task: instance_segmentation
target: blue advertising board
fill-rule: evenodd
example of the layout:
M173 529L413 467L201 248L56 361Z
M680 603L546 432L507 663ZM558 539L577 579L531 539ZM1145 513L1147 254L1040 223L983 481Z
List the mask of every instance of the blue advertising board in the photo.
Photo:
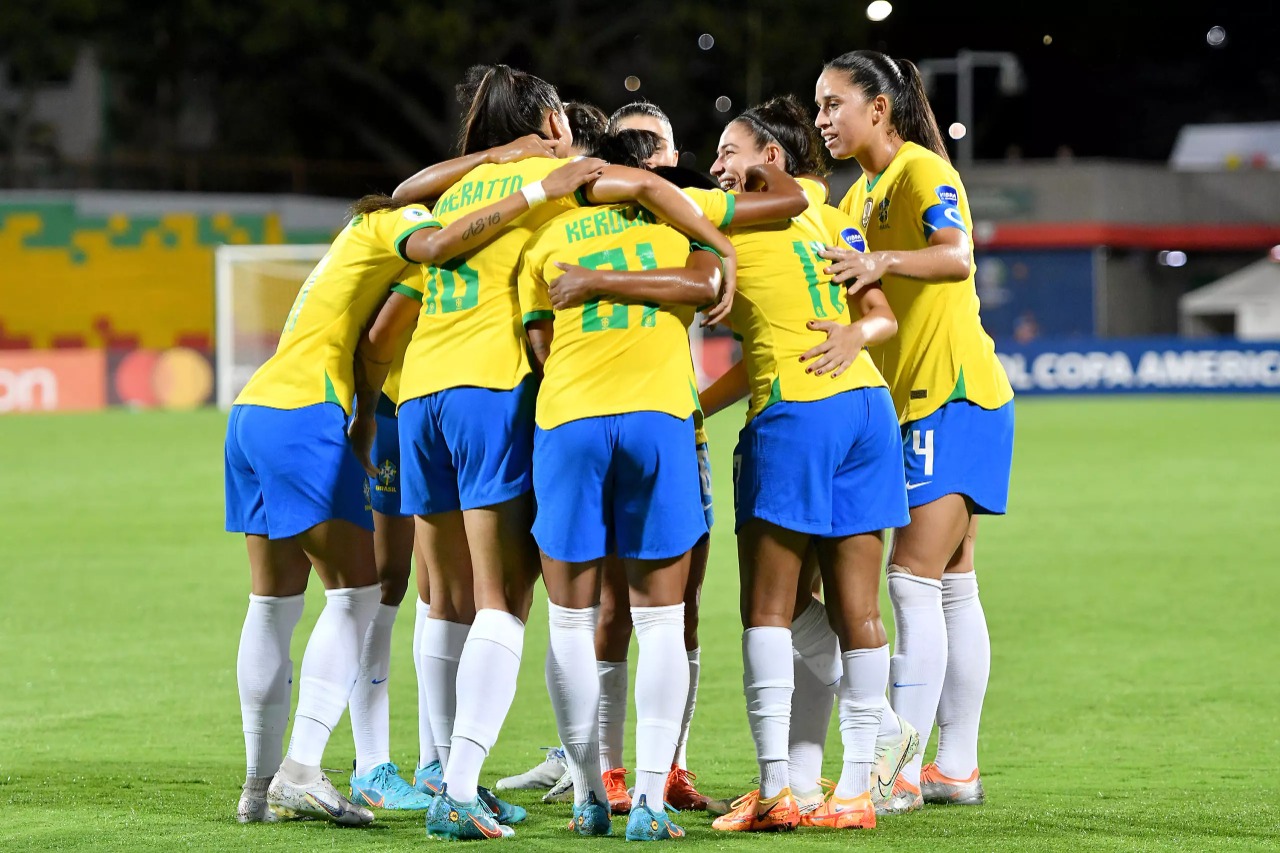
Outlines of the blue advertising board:
M1079 336L1089 337L1095 334L1095 263L1093 250L1054 250L998 251L979 249L976 253L976 285L981 304L981 315L984 328L997 340L1028 340L1042 336L1060 338Z
M1010 342L998 343L998 354L1005 367L1016 394L1243 393L1280 392L1280 342L1242 342L1231 338L1187 339L1172 337L1143 338L1039 340L1021 345Z

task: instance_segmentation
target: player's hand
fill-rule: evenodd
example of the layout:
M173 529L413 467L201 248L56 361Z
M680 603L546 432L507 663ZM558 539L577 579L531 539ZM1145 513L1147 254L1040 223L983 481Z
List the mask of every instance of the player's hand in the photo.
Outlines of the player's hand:
M549 295L554 309L560 311L579 306L598 295L595 285L596 272L581 266L562 262L555 262L555 266L562 270L564 274L548 282Z
M494 149L493 159L495 163L502 164L514 162L534 157L543 157L556 158L557 155L551 142L536 134L530 134L519 138L507 144Z
M855 360L866 343L860 324L822 320L810 320L807 325L810 330L825 332L827 336L826 340L810 349L800 357L800 362L813 361L806 368L806 373L821 375L828 373L834 378L840 376Z
M583 185L600 177L607 164L603 159L587 157L571 161L551 172L542 182L542 186L548 200L555 200L571 194Z
M372 477L377 477L377 470L371 461L372 450L376 432L376 418L372 416L361 416L358 412L353 418L348 429L348 438L352 449L367 474Z
M824 274L832 276L833 283L844 284L851 291L855 291L866 285L879 281L888 270L888 260L885 254L880 252L866 253L832 247L827 247L818 252L819 256L833 262L823 270Z
M726 320L731 310L736 290L736 256L722 258L723 276L719 298L715 304L705 312L701 325L705 328L711 327Z

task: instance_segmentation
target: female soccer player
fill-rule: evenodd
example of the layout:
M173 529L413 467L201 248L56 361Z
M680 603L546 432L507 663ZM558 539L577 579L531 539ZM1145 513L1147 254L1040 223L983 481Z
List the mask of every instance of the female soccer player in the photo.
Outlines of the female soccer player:
M370 822L373 814L343 798L320 771L320 760L331 731L347 705L359 668L359 648L379 601L367 485L343 433L353 396L375 402L378 386L364 387L352 358L362 330L392 288L415 263L439 263L490 238L463 225L442 229L424 205L403 206L384 196L370 196L356 203L350 221L303 285L289 313L276 353L252 376L232 407L225 444L226 530L245 534L251 572L251 597L241 639L237 671L246 744L247 774L237 814L243 823L301 814L356 825ZM326 605L309 640L302 666L298 707L288 754L280 760L280 741L287 722L292 671L288 643L301 612L308 576L313 565L326 588ZM599 172L594 161L567 165L548 191L568 193ZM528 206L521 200L488 205L483 214L502 223Z
M531 473L533 392L513 279L520 252L532 231L571 203L547 204L509 226L476 216L484 202L516 194L541 203L543 187L538 183L560 163L546 157L477 168L444 193L435 207L442 222L466 222L468 230L496 234L488 247L433 270L404 367L400 416L405 509L414 512L430 580L431 617L424 628L424 642L458 661L455 713L432 714L433 726L446 722L453 727L443 779L444 789L428 812L428 833L445 837L497 837L505 833L478 798L478 775L513 699L531 588L540 568L529 532L532 520ZM500 65L474 68L458 91L467 111L462 133L463 155L537 132L558 151L572 147L571 133L555 88L535 77ZM609 168L579 194L590 203L636 200L682 230L732 256L732 247L675 187L644 171ZM380 379L376 365L418 314L390 300L364 342L371 377ZM360 412L361 429L370 429L371 413ZM419 182L420 192L436 190Z
M873 51L851 51L827 63L816 84L817 125L832 156L857 160L864 173L841 203L841 209L859 220L871 251L864 254L837 248L823 252L834 280L855 287L879 280L900 324L899 335L870 349L888 382L901 425L912 520L894 535L888 579L898 633L892 668L892 707L927 739L936 714L940 732L937 760L922 772L919 757L906 767L883 810L910 811L927 802L979 804L985 800L977 765L977 734L990 665L989 639L974 572L973 553L977 514L1002 514L1006 511L1014 432L1013 392L991 341L981 326L970 236L972 225L964 187L950 163L916 66Z

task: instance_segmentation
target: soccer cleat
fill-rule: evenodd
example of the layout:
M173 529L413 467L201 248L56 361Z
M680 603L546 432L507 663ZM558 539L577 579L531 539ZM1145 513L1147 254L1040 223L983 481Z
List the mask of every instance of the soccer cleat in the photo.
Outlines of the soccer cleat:
M543 803L565 803L574 801L574 788L570 771L566 769L562 776L542 798Z
M276 822L277 818L268 807L267 798L267 791L271 781L269 778L247 778L242 789L242 793L237 805L237 821L242 824L266 822Z
M818 788L808 792L793 792L802 820L800 825L804 825L804 816L822 806L828 796L828 792L834 789L835 784L828 779L820 779Z
M895 735L877 737L875 756L871 779L871 791L873 803L879 808L892 797L896 781L900 772L922 749L919 734L913 726L900 716L896 715L900 731Z
M884 815L903 814L922 809L924 804L921 795L920 789L909 783L899 775L896 781L892 794L882 802L876 802L873 795L873 801L877 815Z
M415 769L413 786L417 791L430 796L438 795L442 787L443 767L438 760Z
M628 772L625 768L615 768L601 773L611 814L628 814L632 807L632 798L627 789L625 778Z
M575 805L573 809L573 817L568 826L570 830L584 836L608 836L612 835L609 809L600 803L593 792L588 792L588 800L580 805Z
M388 762L379 765L363 776L352 775L350 779L351 801L372 808L395 810L426 810L430 805L433 795L420 791L398 776L398 766Z
M316 782L306 785L297 785L285 779L283 773L277 773L270 785L267 794L268 807L278 820L299 817L309 817L327 820L345 826L362 826L374 821L374 814L366 808L354 804L340 794L323 773Z
M516 835L514 830L499 823L481 799L477 797L465 803L455 800L447 794L447 787L442 787L440 794L436 796L425 814L426 836L436 839L453 840L479 840L508 838Z
M933 804L956 805L982 805L985 801L984 789L977 769L966 779L956 779L943 775L938 769L936 764L932 763L922 768L920 789L924 803Z
M730 813L714 819L712 829L734 832L761 832L790 831L796 829L801 820L798 805L789 788L784 788L777 796L767 799L761 799L759 789L753 791L736 800Z
M558 747L543 747L547 754L544 761L523 773L498 780L494 786L494 790L532 790L552 788L567 770L566 756L562 748Z
M655 811L648 806L647 796L642 795L630 811L626 833L626 841L654 841L682 839L685 835L685 829L672 822L664 807Z
M833 790L830 796L815 809L804 814L801 825L837 829L871 829L876 827L876 812L869 792L846 799L838 798Z
M478 786L478 797L490 811L500 824L510 826L524 821L527 817L527 811L521 806L509 803L497 797L488 789L482 786Z
M697 776L683 768L673 764L666 781L665 800L670 806L680 811L695 810L703 811L707 809L708 799L694 788L693 781Z

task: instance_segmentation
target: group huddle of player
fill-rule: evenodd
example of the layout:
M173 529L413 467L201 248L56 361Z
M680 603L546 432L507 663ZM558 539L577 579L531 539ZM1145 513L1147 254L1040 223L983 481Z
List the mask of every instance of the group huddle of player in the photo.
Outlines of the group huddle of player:
M246 535L252 586L237 668L248 767L237 816L248 823L304 816L363 826L378 808L423 809L428 836L456 839L506 838L527 813L479 784L483 763L512 705L534 585L541 577L549 600L546 681L561 743L540 766L497 787L552 787L547 799L573 799L572 833L612 835L611 815L625 814L629 841L683 838L667 807L718 810L714 830L871 829L878 815L910 812L930 803L982 804L976 742L991 653L972 562L977 515L1005 512L1013 447L1013 393L978 317L967 198L947 155L914 64L859 50L825 64L815 86L815 115L787 96L747 110L724 127L710 177L680 168L671 125L657 105L639 102L606 116L587 104L564 105L548 82L502 65L473 67L457 91L464 110L458 158L423 169L388 196L366 196L298 293L275 352L236 398L226 434L226 529ZM685 758L700 672L697 610L713 520L704 419L746 398L748 415L733 456L746 711L760 769L759 788L719 808L694 788ZM411 784L390 760L387 686L392 628L415 561L419 580L413 654L418 679L420 752ZM741 340L742 360L699 392L687 334L698 310ZM312 568L323 582L327 601L305 648L289 751L281 755L294 677L289 645ZM357 744L349 799L319 769L330 733L348 707ZM622 760L631 632L637 637L635 787ZM828 204L824 152L860 163L863 174L837 207ZM836 706L845 760L835 786L820 783L824 739ZM878 607L885 530L895 530L886 576L898 634L892 658ZM937 760L922 768L921 753L937 720Z

